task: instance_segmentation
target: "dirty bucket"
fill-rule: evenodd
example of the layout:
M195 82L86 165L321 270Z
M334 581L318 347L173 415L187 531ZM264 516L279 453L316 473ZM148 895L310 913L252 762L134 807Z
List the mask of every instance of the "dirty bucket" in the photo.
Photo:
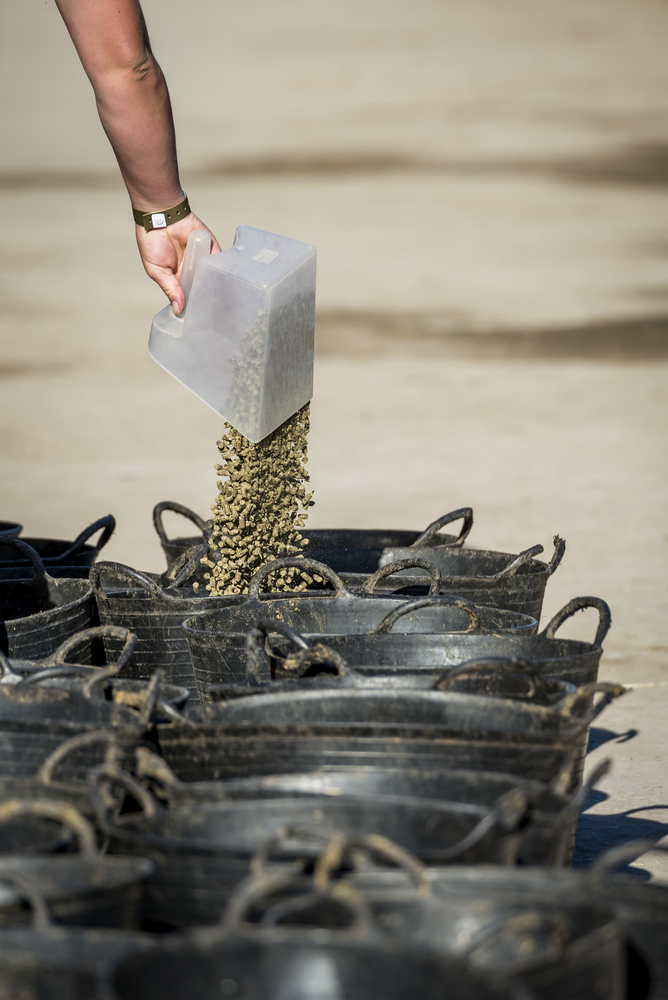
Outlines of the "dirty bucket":
M142 1000L154 996L167 1000L195 997L199 1000L218 1000L221 995L242 997L251 1000L401 1000L412 996L424 1000L442 1000L446 996L463 1000L530 1000L521 987L471 968L463 959L445 959L393 940L390 947L372 932L365 911L352 895L314 898L312 894L296 902L293 922L284 910L280 923L251 922L253 912L263 908L263 897L275 895L294 881L294 876L260 876L238 892L226 913L223 926L197 930L188 935L162 942L150 951L136 953L110 964L101 989L102 1000Z
M93 593L87 581L52 577L47 573L39 555L19 538L6 538L3 542L31 562L33 570L32 580L0 581L0 651L6 655L28 659L40 659L55 651L63 641L80 631L96 624L97 615Z
M518 611L539 619L547 581L561 563L565 549L564 540L554 536L554 553L549 565L535 558L544 550L540 544L516 554L462 547L472 528L473 514L472 508L462 508L443 515L421 532L397 532L305 530L302 534L309 539L308 555L325 563L341 575L352 591L359 591L368 586L391 592L405 590L418 597L429 583L418 568L389 574L385 568L397 561L419 558L437 566L442 578L441 593L454 593L482 605L491 605ZM464 520L459 536L440 535L441 528L460 519ZM376 578L379 569L386 571Z
M407 569L401 565L408 559L416 560L416 553L426 565L432 565L439 570L440 580L439 593L455 594L477 603L520 612L540 619L546 584L560 563L565 550L565 543L555 535L555 549L549 564L535 558L543 552L542 544L534 546L517 555L443 546L422 550L413 548L388 550L397 555L396 560L383 556L379 569L369 576L362 574L341 574L349 589L359 593L407 594L419 596L427 592L430 580L417 568Z
M207 700L208 685L219 682L237 683L245 677L245 634L261 619L276 618L304 634L385 632L395 627L403 633L438 633L442 639L452 632L514 634L532 633L536 627L535 619L514 612L471 605L468 601L447 595L440 595L412 600L406 598L353 595L340 578L326 566L313 560L286 558L266 564L252 578L246 600L219 610L207 611L183 622L201 702ZM334 592L304 593L281 596L259 594L261 582L273 571L294 566L319 575L333 584Z
M309 540L309 555L329 565L337 572L358 572L371 574L378 568L379 560L384 550L389 547L410 546L426 533L417 531L365 529L305 529L301 534ZM165 501L156 505L153 512L153 521L169 566L182 552L196 544L208 541L212 526L211 520L206 520L190 509L176 502ZM438 542L443 545L463 544L471 529L473 521L473 512L469 507L441 517L439 527L463 518L464 522L459 536L439 535ZM198 528L198 535L169 539L163 526L163 515L165 511L171 511L185 517Z
M359 796L369 799L378 795L464 803L490 807L504 794L519 787L527 802L527 811L522 824L518 858L521 864L560 866L571 864L574 829L579 812L599 780L609 769L610 761L603 761L590 775L573 797L563 790L571 783L570 762L550 785L502 773L454 770L415 770L385 767L327 767L318 771L219 781L181 782L163 760L145 747L139 747L136 752L135 774L151 787L155 788L171 808L197 803L222 802L237 799L334 795Z
M410 530L354 529L305 529L301 534L309 540L308 555L328 565L338 573L371 575L381 566L381 560L386 552L412 547L416 549L436 546L456 549L463 546L473 526L473 509L466 507L445 514L422 532ZM462 519L462 526L458 535L440 534L442 527ZM409 557L427 558L425 553L411 550Z
M99 753L94 748L104 744L100 731L116 735L123 744L134 746L148 728L171 711L175 712L188 698L187 690L162 683L158 674L149 682L114 677L131 655L135 639L127 630L116 630L125 636L125 645L117 662L101 670L65 662L65 657L74 652L78 642L84 645L92 640L90 632L72 637L59 651L62 662L44 669L38 664L28 664L26 676L20 664L3 662L3 681L0 685L0 779L24 778L36 774L49 756L60 762L60 777L63 782L85 781L87 770L99 762ZM94 639L104 635L110 626L92 630Z
M142 811L124 815L122 827L109 819L98 790L108 776L121 783L124 774L107 764L90 772L89 787L98 804L97 819L115 853L131 853L152 859L156 865L156 872L147 882L147 916L178 927L215 922L233 890L251 872L251 865L258 852L265 853L276 863L311 862L333 835L343 837L391 831L392 838L421 858L442 864L458 862L514 864L527 802L519 789L510 789L489 806L395 796L376 796L369 801L361 797L321 795L209 802L192 801L165 811L152 803L144 788L125 775L128 791L142 805Z
M277 623L276 630L267 646L272 674L287 661L291 669L297 655L309 656L308 650L315 645L323 645L346 662L350 667L370 680L407 683L405 675L424 675L426 680L438 676L447 668L455 668L480 658L497 657L524 660L544 676L566 681L578 686L596 681L603 643L611 624L610 609L604 600L593 597L576 597L566 604L538 635L500 635L457 633L444 637L437 634L407 634L388 629L349 635L332 634L301 634ZM557 632L574 614L589 609L595 609L600 616L593 642L557 638Z
M496 872L486 866L451 869L422 868L409 856L403 870L371 868L343 880L361 894L372 915L373 925L387 940L413 943L441 956L464 957L477 968L518 979L540 1000L590 1000L594 997L623 1000L625 993L625 941L613 907L592 894L586 899L579 892L570 897L549 891L562 873L567 878L573 874L561 871L541 878L543 870L514 868L509 878L496 879ZM316 866L315 882L326 885L327 870L347 853L343 844ZM368 845L372 857L387 854L397 864L396 845L376 841Z
M475 730L475 714L470 717L471 728L467 730L464 717L452 713L445 725L415 726L399 722L388 724L371 721L348 723L315 722L307 724L280 724L276 722L226 722L219 706L200 706L179 721L160 727L157 750L182 781L236 778L316 770L332 766L376 766L421 769L455 768L502 772L550 783L570 761L572 780L570 791L580 782L588 728L605 706L625 690L620 685L599 684L582 686L575 695L564 698L558 707L542 712L534 729L525 728L530 712L509 713L520 725L519 729ZM578 714L596 692L602 694L598 703Z
M454 692L524 699L540 704L553 704L564 695L576 691L576 686L567 681L547 676L542 666L519 658L483 657L441 669L428 665L430 647L422 657L419 640L430 635L415 634L414 662L402 665L401 669L389 669L384 665L361 668L352 666L331 646L310 637L310 641L289 626L277 620L262 619L245 636L246 677L241 684L212 684L209 689L210 699L216 701L253 694L292 689L296 686L305 690L310 686L340 686L362 688L413 688L425 690L450 690ZM278 638L281 646L271 640Z
M188 642L182 628L183 621L207 609L226 607L245 600L242 596L209 597L205 590L200 595L190 586L180 586L178 577L171 587L164 587L144 574L118 563L100 562L91 567L89 578L96 600L101 623L130 629L137 637L137 644L131 662L124 668L123 676L148 679L158 667L163 669L167 682L190 688L195 702L198 698ZM110 637L105 642L107 657L114 658L118 651L118 641ZM195 549L193 557L184 566L186 577L189 569L196 565L203 550L201 546ZM114 575L114 590L104 589L100 582L105 575Z
M465 931L464 944L485 918L502 927L507 915L523 910L542 910L550 914L593 907L611 912L623 936L622 977L616 996L633 1000L666 1000L668 996L668 888L664 885L644 882L635 875L614 873L614 869L652 850L665 852L666 848L648 841L635 841L621 845L604 854L587 870L485 866L453 866L425 869L420 875L435 903L455 911L455 919L465 923L472 915L473 921ZM415 900L416 881L413 872L386 869L365 871L349 876L350 886L360 892L378 922L379 912L374 899ZM423 945L431 941L439 951L457 930L457 924L445 923L441 935L438 922L431 915L425 923L414 921L415 910L402 919L399 907L389 905L393 913L381 922L383 932L397 935L401 946L423 927L418 936ZM587 978L598 967L605 979L606 970L619 970L618 960L609 953L600 964L584 942L572 980L563 987L560 997L581 996L582 974ZM537 978L530 983L535 996L541 996L551 982ZM589 998L602 992L584 994ZM557 972L553 965L550 978Z
M8 822L22 819L56 821L72 832L77 842L78 852L74 854L41 856L27 855L22 844L17 845L19 853L0 857L0 926L24 924L30 921L29 911L22 905L22 897L4 884L13 874L37 887L47 902L54 917L62 924L115 927L133 929L139 926L142 892L142 881L152 873L153 865L145 859L114 857L98 853L95 830L89 822L68 803L45 800L23 800L13 799L0 805L0 839Z
M2 877L30 907L32 925L0 926L0 994L8 1000L91 1000L98 997L98 980L107 963L116 961L128 953L153 943L150 935L115 929L68 927L54 923L45 899L38 886L26 877L7 873Z

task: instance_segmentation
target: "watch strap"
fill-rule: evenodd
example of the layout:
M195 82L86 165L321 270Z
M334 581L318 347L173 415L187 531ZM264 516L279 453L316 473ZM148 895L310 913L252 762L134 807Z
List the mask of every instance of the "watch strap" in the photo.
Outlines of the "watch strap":
M191 211L187 195L181 203L171 208L158 212L143 212L133 208L133 214L136 224L141 226L148 232L154 229L159 229L164 228L188 216Z

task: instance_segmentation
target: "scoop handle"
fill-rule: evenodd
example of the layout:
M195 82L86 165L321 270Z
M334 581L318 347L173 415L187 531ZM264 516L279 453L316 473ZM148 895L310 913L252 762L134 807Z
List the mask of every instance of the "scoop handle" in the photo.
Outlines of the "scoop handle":
M189 234L181 274L180 282L185 295L185 308L179 316L183 317L188 304L196 267L200 257L210 254L211 244L211 236L208 231L201 229L196 229Z

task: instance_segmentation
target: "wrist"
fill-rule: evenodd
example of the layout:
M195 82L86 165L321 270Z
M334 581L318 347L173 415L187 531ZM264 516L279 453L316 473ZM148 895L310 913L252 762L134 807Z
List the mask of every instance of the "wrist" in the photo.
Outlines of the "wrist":
M147 208L136 208L133 204L133 215L136 225L142 227L147 232L156 229L163 229L187 218L191 213L188 196L182 191L177 199L169 203L171 207Z

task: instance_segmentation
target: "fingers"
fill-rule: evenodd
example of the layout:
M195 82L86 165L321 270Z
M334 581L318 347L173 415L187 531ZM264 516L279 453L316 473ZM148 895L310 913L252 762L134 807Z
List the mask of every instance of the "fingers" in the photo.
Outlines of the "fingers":
M148 275L158 284L168 297L177 316L185 309L185 295L179 281L187 243L188 237L193 230L204 229L211 235L212 241L211 253L221 253L221 247L212 232L192 213L185 219L166 228L147 232L140 226L136 227L137 242L143 265Z

